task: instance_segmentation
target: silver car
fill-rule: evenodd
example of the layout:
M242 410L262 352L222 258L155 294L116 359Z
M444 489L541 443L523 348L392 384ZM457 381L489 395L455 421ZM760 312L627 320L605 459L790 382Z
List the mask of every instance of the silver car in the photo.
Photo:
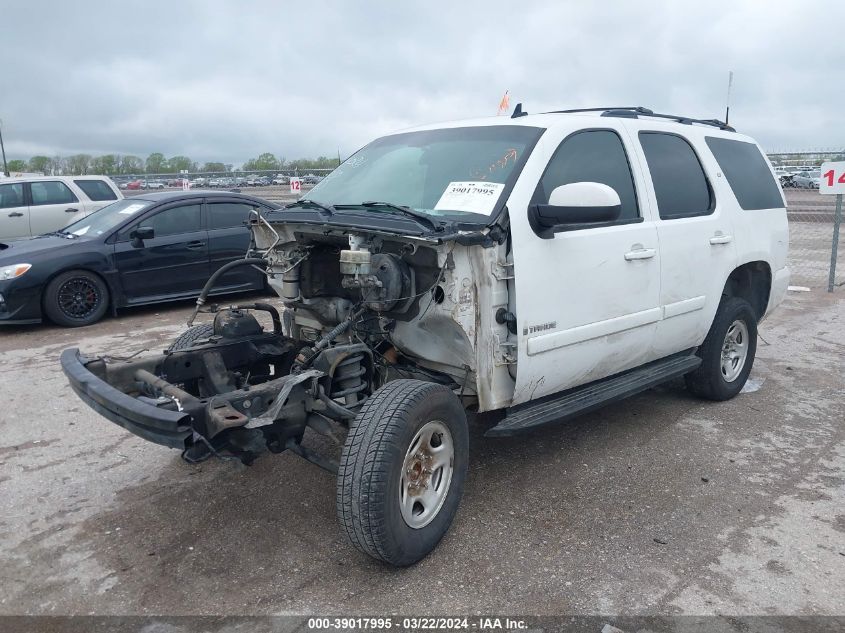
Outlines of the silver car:
M815 170L813 171L799 172L794 175L792 179L792 183L794 187L808 189L819 189L821 176L820 175L820 170Z

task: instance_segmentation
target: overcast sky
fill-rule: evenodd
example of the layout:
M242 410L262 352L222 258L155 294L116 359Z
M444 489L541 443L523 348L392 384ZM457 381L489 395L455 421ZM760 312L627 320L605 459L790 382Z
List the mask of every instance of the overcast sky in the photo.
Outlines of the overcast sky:
M488 0L481 2L213 2L117 2L0 0L0 114L8 158L27 158L33 154L112 153L187 155L199 162L214 160L237 164L266 150L286 159L350 153L375 136L416 124L494 114L505 89L529 111L600 105L643 105L659 111L709 118L723 118L728 70L735 73L730 122L771 150L845 146L845 3L837 1L763 2L587 2Z

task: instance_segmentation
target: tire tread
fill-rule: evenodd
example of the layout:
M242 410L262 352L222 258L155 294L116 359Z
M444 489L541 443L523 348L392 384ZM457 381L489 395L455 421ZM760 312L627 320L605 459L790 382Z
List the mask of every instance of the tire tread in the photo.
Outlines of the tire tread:
M445 386L418 380L402 379L390 382L373 394L363 406L350 429L341 459L338 475L337 496L337 512L341 527L348 541L359 550L377 559L396 564L385 547L387 527L381 510L388 485L387 477L391 455L404 451L401 441L403 425L414 408L437 391L449 391Z
M188 348L198 341L206 339L212 335L214 331L212 323L202 323L189 328L176 337L167 350L169 352L177 351Z

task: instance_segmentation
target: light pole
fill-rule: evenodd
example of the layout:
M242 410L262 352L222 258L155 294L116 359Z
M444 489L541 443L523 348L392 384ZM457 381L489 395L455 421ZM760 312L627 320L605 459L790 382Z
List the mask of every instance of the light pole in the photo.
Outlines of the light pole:
M3 146L2 131L2 120L0 120L0 152L2 152L3 166L3 172L8 178L10 175L7 165L4 144Z

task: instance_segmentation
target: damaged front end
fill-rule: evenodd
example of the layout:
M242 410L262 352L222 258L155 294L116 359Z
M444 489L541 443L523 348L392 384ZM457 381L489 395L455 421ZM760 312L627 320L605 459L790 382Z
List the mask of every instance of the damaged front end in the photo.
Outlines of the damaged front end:
M337 345L307 360L297 359L298 346L282 333L279 312L266 303L231 307L217 313L208 336L198 338L186 347L166 351L163 355L134 360L109 357L87 358L76 349L65 350L60 361L74 391L93 409L142 438L169 447L182 449L187 460L197 461L212 454L232 455L248 463L266 449L277 453L288 448L332 471L337 468L330 458L312 454L300 444L307 426L328 437L334 436L333 426L354 419L355 411L333 400L343 394L354 409L356 402L347 396L368 391L373 375L372 355L363 344ZM274 331L264 332L251 310L268 311L273 319Z
M188 329L163 355L123 359L117 356L88 357L75 348L64 351L60 361L75 393L100 414L146 440L182 450L186 460L197 461L212 455L237 458L247 464L264 451L278 452L290 450L326 469L336 472L338 465L334 458L311 451L301 442L308 428L338 445L366 399L389 380L411 378L447 385L468 405L476 402L483 411L508 398L513 383L506 364L484 348L479 355L476 344L479 328L505 328L480 314L494 314L497 306L483 304L490 293L478 297L477 286L499 285L497 296L506 301L507 283L490 273L501 256L498 242L484 235L485 243L460 244L462 240L356 228L322 222L296 222L288 218L265 218L256 214L251 227L255 241L249 257L221 268L207 283L188 325L200 311L214 314L214 321ZM209 291L229 268L241 265L261 266L282 302L282 311L266 302L222 308L204 304ZM255 314L265 313L273 328L265 332Z

